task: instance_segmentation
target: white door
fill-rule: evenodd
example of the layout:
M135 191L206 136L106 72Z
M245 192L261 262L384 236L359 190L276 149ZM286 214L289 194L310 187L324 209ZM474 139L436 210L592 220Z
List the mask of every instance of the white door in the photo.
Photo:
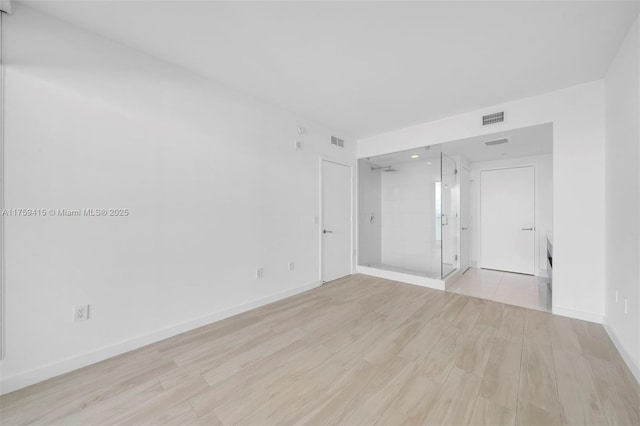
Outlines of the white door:
M321 230L322 246L322 282L328 282L351 274L351 243L352 231L351 208L352 203L351 194L351 167L323 160L321 174L322 172L322 226Z
M480 216L481 226L481 249L480 254L482 268L493 269L534 275L535 253L534 211L535 177L534 167L520 167L481 172Z
M471 221L470 208L470 174L468 170L463 167L460 173L460 223L461 227L460 240L460 271L464 272L470 267L470 225Z

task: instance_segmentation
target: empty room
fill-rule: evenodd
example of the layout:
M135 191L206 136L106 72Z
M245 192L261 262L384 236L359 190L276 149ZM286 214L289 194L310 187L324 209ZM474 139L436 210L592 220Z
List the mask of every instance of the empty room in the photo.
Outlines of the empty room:
M290 425L640 425L640 1L408 1L0 0L0 261L0 425Z

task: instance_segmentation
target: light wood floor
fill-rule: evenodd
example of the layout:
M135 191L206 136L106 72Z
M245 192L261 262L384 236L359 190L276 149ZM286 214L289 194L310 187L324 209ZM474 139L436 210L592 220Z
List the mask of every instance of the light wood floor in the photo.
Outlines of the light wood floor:
M611 343L602 326L484 300L363 276L352 276L296 296L175 337L0 397L1 424L274 424L492 424L563 424L640 425L640 389Z

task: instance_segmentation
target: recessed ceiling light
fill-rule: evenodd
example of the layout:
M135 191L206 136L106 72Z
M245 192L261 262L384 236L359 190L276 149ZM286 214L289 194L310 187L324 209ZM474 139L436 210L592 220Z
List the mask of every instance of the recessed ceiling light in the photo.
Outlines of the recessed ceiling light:
M429 162L426 162L427 165L431 165L433 163Z
M419 155L418 154L415 154L411 155L411 157L412 159L419 158Z

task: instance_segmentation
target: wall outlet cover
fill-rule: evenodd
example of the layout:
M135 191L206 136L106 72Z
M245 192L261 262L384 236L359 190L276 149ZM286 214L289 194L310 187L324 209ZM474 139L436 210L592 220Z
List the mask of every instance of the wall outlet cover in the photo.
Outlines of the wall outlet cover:
M90 309L90 305L86 304L85 305L81 305L74 307L73 312L73 322L76 322L85 321L89 319Z

